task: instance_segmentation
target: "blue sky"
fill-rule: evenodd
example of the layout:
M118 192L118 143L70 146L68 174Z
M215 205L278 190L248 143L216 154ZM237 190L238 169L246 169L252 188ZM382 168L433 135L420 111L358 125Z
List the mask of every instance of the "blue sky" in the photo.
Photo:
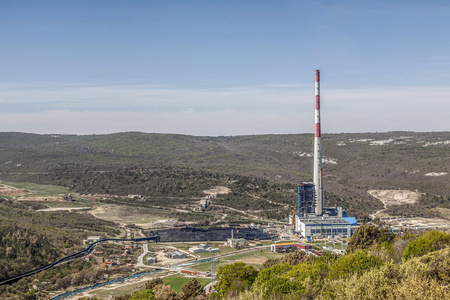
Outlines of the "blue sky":
M281 133L312 133L314 126L314 70L321 70L322 124L323 133L392 131L399 130L422 131L450 131L450 3L446 1L388 1L220 0L74 1L12 1L0 0L0 131L17 131L43 133L95 134L128 131L175 133L198 135L227 135Z

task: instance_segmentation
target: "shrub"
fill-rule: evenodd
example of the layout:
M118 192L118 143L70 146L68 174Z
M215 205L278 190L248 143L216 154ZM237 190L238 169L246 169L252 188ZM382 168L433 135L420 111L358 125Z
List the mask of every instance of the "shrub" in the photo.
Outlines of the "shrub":
M406 261L414 257L418 257L442 248L448 246L450 243L450 235L443 232L435 231L431 231L424 234L417 239L410 242L403 253L403 260Z
M236 262L236 263L223 266L220 266L217 273L217 276L219 279L215 286L217 292L217 296L221 298L230 292L239 292L248 289L252 284L256 278L258 273L256 269L252 266L246 266L245 263L240 262Z
M355 274L359 276L363 274L363 272L375 267L381 266L383 263L381 259L372 255L368 255L366 250L359 250L354 253L343 256L338 259L331 267L329 273L329 278L332 279L344 278L348 278Z

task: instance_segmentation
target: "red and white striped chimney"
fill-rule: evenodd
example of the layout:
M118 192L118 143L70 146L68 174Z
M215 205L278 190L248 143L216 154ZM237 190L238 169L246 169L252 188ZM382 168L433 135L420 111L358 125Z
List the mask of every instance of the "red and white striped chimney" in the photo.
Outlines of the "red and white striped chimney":
M315 127L314 150L314 180L316 195L316 204L315 211L316 215L322 215L323 213L324 202L323 191L322 161L321 140L320 112L320 71L316 69L315 76Z

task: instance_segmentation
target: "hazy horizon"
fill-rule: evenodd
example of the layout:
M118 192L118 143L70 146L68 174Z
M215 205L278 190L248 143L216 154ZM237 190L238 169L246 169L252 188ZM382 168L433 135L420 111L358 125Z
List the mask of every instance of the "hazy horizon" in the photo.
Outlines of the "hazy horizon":
M450 26L450 3L443 1L312 1L308 0L204 2L199 0L183 1L141 1L113 2L104 0L94 1L44 1L20 0L0 3L0 130L46 134L103 134L132 131L185 134L197 136L233 136L238 135L311 133L314 129L314 71L321 70L321 123L323 133L408 131L429 132L450 130L450 36L445 32Z
M32 134L40 135L59 136L78 136L101 135L110 135L119 134L134 133L170 135L182 135L196 137L229 137L252 136L280 135L309 135L313 136L315 132L283 133L272 133L250 134L228 135L195 135L185 134L166 132L154 132L132 131L127 131L106 133L88 134L81 134L59 133L42 133L30 132L8 131L1 131L0 133L9 133ZM378 134L401 133L445 133L450 131L385 131L383 132L346 132L326 133L322 133L322 136L330 135L349 134Z

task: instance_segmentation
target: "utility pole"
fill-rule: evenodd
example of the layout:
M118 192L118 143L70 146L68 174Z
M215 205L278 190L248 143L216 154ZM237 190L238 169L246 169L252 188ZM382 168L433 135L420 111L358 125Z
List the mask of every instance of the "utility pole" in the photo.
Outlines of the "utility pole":
M215 281L215 255L216 254L212 253L212 271L211 273L213 277L212 284L214 287Z

